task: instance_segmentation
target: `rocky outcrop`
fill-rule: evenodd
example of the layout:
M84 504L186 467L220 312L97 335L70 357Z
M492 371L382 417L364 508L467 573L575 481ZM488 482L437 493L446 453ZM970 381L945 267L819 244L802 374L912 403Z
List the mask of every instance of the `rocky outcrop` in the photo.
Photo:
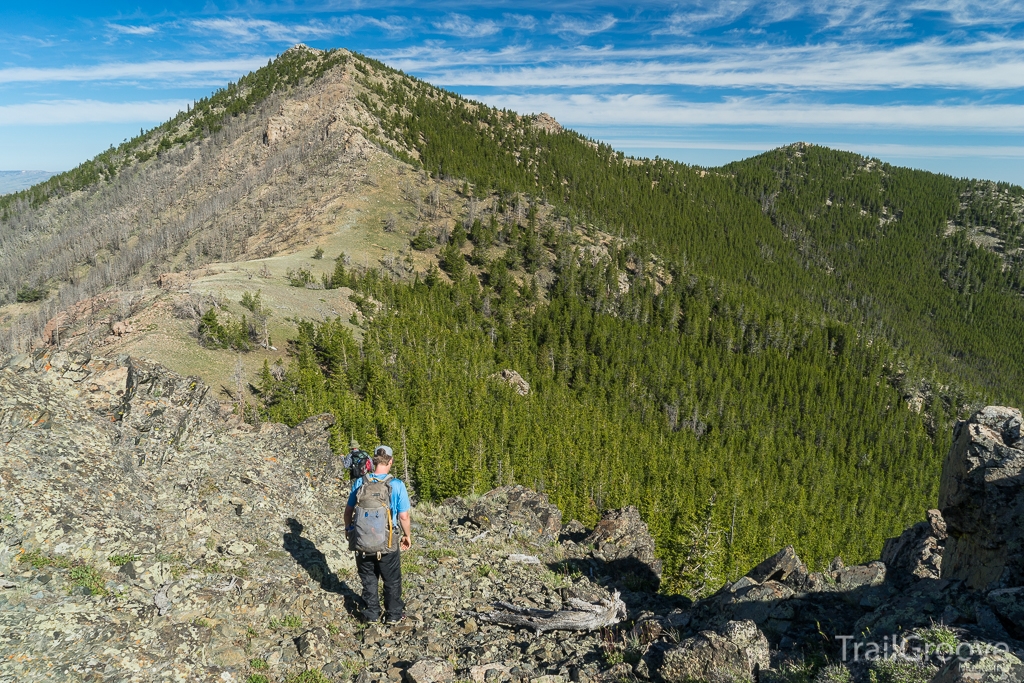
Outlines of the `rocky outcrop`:
M886 565L889 576L894 582L907 583L919 579L939 579L941 572L942 554L947 536L946 524L939 510L928 510L927 521L920 522L907 529L899 537L888 539L884 544L880 560Z
M522 486L505 486L493 490L483 495L469 511L469 520L478 527L489 532L507 536L519 532L529 536L534 536L553 540L557 538L562 527L561 512L557 507L550 504L547 497Z
M543 112L535 116L532 125L535 128L550 134L556 134L562 132L563 128L555 118L549 114Z
M608 511L593 530L573 521L562 532L561 515L544 495L519 486L500 487L471 502L457 498L413 509L414 549L402 558L407 618L397 625L358 627L358 579L340 527L348 486L327 441L334 417L317 415L295 426L246 424L225 413L202 382L135 359L44 351L9 358L0 369L0 676L16 680L234 681L291 679L311 669L333 683L456 680L498 683L614 683L639 676L662 681L789 680L786 666L812 647L838 660L843 633L862 646L896 634L971 644L971 655L951 663L933 658L911 673L934 683L1020 683L1024 643L1024 586L970 588L966 580L935 577L942 519L934 513L886 545L886 561L847 566L837 560L825 571L809 571L792 547L786 547L698 604L655 593L641 574L661 572L649 532L635 507ZM977 543L1012 569L1014 533L1006 519L1020 484L1007 475L1014 426L988 413L975 422L993 424L956 443L972 455L944 491L960 546ZM815 679L866 683L902 670L897 662L865 666L837 664ZM598 605L611 615L588 624L576 617ZM606 625L604 632L545 629ZM979 509L992 515L990 526L980 525ZM981 496L972 502L961 499L968 488ZM988 494L1011 505L993 509ZM978 474L969 459L987 463Z
M774 555L763 561L746 574L747 578L757 583L762 583L768 581L780 582L790 585L802 585L807 578L808 572L804 564L797 555L794 548L790 544Z
M938 502L949 533L942 561L943 578L963 580L972 589L992 589L1024 586L1024 452L1024 440L1021 433L1021 412L1013 408L990 406L975 413L969 420L958 423L954 430L954 442L944 465Z
M492 378L500 380L507 384L521 396L525 396L529 395L530 389L530 384L516 371L509 369L502 369L499 373L495 373Z
M672 683L688 683L692 681L705 681L709 683L733 683L737 681L757 680L760 672L769 668L770 658L768 641L751 620L729 622L721 631L703 631L674 645L655 647L644 656L638 668L638 673L645 678Z
M629 506L624 508L606 512L591 533L584 539L583 544L593 546L595 556L612 563L622 572L632 572L638 575L649 575L659 580L662 572L662 564L655 554L655 545L647 525L642 519L636 507Z
M1024 664L1018 655L993 647L990 643L974 641L962 644L963 656L954 658L945 664L929 683L1017 683L1024 680Z

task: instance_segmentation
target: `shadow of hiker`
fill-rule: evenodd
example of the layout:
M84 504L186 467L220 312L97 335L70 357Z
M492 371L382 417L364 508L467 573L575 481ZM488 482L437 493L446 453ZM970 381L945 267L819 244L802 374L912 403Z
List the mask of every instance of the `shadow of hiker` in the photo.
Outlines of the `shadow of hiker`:
M290 531L283 535L283 547L292 557L324 591L336 593L343 596L345 609L351 615L356 616L360 614L361 605L358 593L352 590L345 581L340 580L335 572L331 571L326 557L311 540L301 537L305 527L295 518L287 518L286 523Z

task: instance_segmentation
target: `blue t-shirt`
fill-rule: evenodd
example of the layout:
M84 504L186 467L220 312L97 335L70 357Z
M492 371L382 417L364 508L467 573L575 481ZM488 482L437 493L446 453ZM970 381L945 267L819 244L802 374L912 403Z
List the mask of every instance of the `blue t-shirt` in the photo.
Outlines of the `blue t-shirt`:
M391 498L390 505L393 515L393 524L398 527L398 514L411 510L411 504L407 489L403 482L397 479L392 479L390 483L391 489ZM362 486L363 482L363 478L354 480L347 505L352 508L356 507L357 492L358 488ZM381 481L388 475L369 474L374 480Z

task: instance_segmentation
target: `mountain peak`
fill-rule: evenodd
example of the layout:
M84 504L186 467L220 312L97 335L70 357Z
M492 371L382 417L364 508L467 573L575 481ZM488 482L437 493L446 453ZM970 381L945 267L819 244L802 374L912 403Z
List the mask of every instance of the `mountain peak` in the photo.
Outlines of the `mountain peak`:
M320 49L312 48L302 43L298 43L285 51L285 54L289 53L302 52L308 52L314 54L320 55L325 53L325 51Z

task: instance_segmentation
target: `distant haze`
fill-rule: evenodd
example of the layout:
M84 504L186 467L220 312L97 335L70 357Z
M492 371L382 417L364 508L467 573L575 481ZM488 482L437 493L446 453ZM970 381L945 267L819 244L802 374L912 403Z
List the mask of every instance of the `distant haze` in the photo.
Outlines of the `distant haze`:
M33 170L17 171L0 171L0 195L8 194L22 190L44 181L55 174L54 172Z

